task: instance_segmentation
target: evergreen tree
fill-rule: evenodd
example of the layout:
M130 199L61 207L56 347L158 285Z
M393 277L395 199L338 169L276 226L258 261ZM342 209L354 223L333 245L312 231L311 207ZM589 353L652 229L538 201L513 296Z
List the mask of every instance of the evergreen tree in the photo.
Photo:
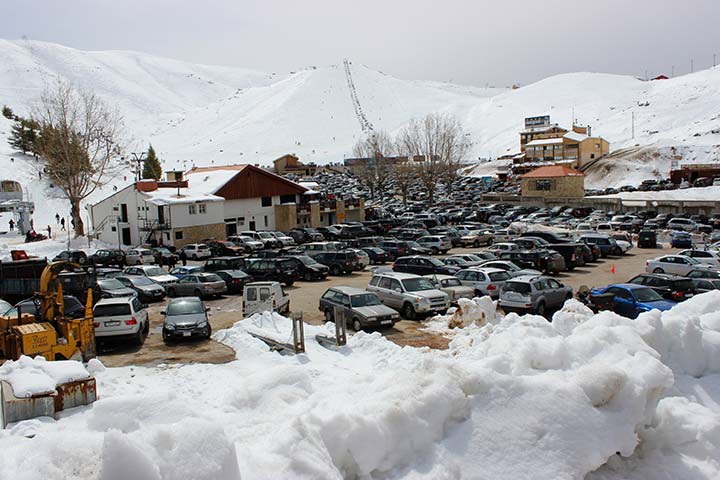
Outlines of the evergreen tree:
M148 150L146 160L145 158L142 174L142 179L152 179L159 180L162 176L162 170L159 159L157 157L155 151L151 144Z
M37 146L39 125L34 120L17 117L15 123L11 128L11 132L9 140L10 146L19 150L26 154L28 152L33 153L37 153Z
M13 111L9 106L5 105L2 109L2 115L6 118L12 120L14 119L14 115Z

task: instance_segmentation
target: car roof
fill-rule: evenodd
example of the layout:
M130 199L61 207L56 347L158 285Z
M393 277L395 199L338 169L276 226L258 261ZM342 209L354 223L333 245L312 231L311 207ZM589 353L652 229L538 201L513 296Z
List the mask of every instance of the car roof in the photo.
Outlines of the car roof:
M420 275L398 272L376 272L372 275L377 276L386 276L398 279L399 280L418 278L424 278Z
M515 277L508 280L510 282L516 282L529 283L542 278L551 278L543 275L520 275L522 276Z
M634 278L642 276L643 277L651 277L667 279L672 280L680 280L688 278L683 276L665 273L651 273L647 272L649 273L641 273L637 275Z
M363 289L355 287L343 286L337 286L329 288L329 290L336 290L343 293L350 295L354 295L372 293Z
M275 284L280 285L279 282L269 281L261 281L257 282L253 282L246 284L246 288L248 286L270 286Z
M438 274L428 274L430 275L425 275L426 278L442 280L449 279L454 279L459 280L458 278L452 275Z
M464 270L471 271L479 271L484 273L488 273L505 272L505 270L491 267L485 267L480 266L476 267L470 267Z
M195 303L199 302L202 303L202 299L198 297L192 296L187 296L185 297L179 297L171 298L168 304L169 305L175 303L193 302Z
M631 290L633 289L646 288L650 288L650 287L643 285L634 284L628 283L618 283L616 284L612 284L607 286L606 288L614 287L618 287L627 289Z
M131 296L133 297L122 297L108 298L104 298L97 302L98 303L94 306L101 305L126 304L131 302L131 301L137 297Z

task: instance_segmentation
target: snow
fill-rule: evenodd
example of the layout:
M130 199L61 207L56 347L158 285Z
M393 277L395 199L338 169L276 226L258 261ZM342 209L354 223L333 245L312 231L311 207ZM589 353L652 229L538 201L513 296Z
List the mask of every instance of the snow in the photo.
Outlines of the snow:
M718 347L720 320L712 310L720 300L720 292L697 296L667 312L648 312L633 321L606 311L596 315L577 301L570 301L549 321L537 316L498 315L493 302L485 297L461 303L459 315L467 326L446 330L452 338L448 351L397 346L377 333L356 333L338 351L325 349L314 340L317 334L333 336L334 325L305 326L306 354L283 356L272 352L249 332L288 342L292 335L291 320L274 313L257 314L213 335L236 351L237 360L223 365L196 364L149 367L104 368L98 361L88 365L98 381L99 400L92 405L62 412L57 420L32 420L15 424L0 433L0 458L5 476L18 479L105 478L179 479L342 478L395 479L484 478L618 479L665 478L711 479L720 476L720 401Z
M90 374L81 363L74 361L56 361L48 362L42 357L31 358L26 356L22 356L16 361L6 361L0 368L0 380L8 382L11 386L16 397L30 397L36 395L55 392L55 387L60 384L89 378Z
M646 201L650 202L655 201L717 201L720 197L720 186L710 186L708 187L700 187L672 190L666 190L654 192L645 191L625 192L620 192L616 194L587 198L621 198L625 201Z

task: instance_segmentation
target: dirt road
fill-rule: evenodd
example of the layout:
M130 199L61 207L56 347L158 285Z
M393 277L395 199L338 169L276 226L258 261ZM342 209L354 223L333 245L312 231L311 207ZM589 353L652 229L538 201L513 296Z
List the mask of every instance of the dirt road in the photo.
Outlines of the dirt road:
M101 350L99 357L107 366L142 365L156 365L162 363L223 363L235 359L234 350L214 341L198 341L164 345L161 335L162 318L160 312L164 306L165 302L150 306L151 330L142 348L114 347ZM662 249L634 249L627 255L615 258L603 259L570 272L559 274L557 279L576 290L583 285L591 287L626 281L644 270L646 260L665 253L671 253L677 250L666 247ZM370 270L340 277L333 277L317 282L299 282L286 290L291 299L291 310L296 314L302 312L303 320L307 323L318 325L325 320L318 308L319 298L329 286L341 285L366 288L372 274ZM420 322L403 320L393 328L379 330L389 339L401 345L428 346L435 348L447 348L448 342L446 338L418 330L423 327ZM228 327L241 318L241 296L228 296L207 302L211 309L211 325L215 331ZM452 253L470 253L476 249L454 249ZM614 264L615 273L611 272Z

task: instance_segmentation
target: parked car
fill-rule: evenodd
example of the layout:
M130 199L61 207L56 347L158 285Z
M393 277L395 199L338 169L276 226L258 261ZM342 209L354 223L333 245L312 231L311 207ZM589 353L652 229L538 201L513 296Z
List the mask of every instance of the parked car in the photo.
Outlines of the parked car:
M116 266L120 268L124 267L126 264L125 252L119 249L99 249L89 258L90 262L97 267L98 266Z
M36 319L43 319L40 308L40 302L35 298L28 298L17 303L10 309L5 312L3 316L12 317L18 317L18 311L23 314L29 314L34 315ZM76 297L69 295L63 295L64 309L65 317L73 319L79 319L85 317L85 306Z
M432 253L432 250L422 247L415 242L399 240L387 240L379 243L377 246L387 252L391 260L408 255L428 255Z
M343 251L333 251L318 253L312 257L319 263L328 267L330 274L335 276L350 273L364 269L355 251L341 250Z
M457 277L449 275L427 275L426 277L434 284L437 289L442 291L447 294L452 305L458 305L458 300L462 298L467 299L472 299L475 293L472 287L462 285L461 281Z
M75 263L80 265L84 265L88 263L89 259L87 255L84 251L78 250L63 250L52 259L53 262L63 261Z
M334 252L343 249L344 245L340 242L313 242L307 243L298 247L292 250L313 257L319 253Z
M180 297L170 299L165 310L161 311L161 315L165 317L163 322L162 335L164 342L169 343L178 339L193 338L210 338L212 330L208 315L209 310L200 297Z
M571 287L566 286L551 277L527 275L513 278L507 281L501 289L499 297L499 305L506 311L531 311L543 316L549 310L559 308L568 300L573 298L573 291Z
M245 253L250 253L264 249L264 243L260 241L255 240L249 236L240 235L238 236L232 236L228 237L228 241L230 241L238 247L242 248Z
M179 260L179 256L171 251L165 247L155 247L151 249L154 255L154 263L155 263L161 266L164 265L173 265L177 264Z
M687 218L671 218L667 223L665 227L668 229L673 230L691 232L695 231L697 229L697 225L694 221Z
M538 249L534 250L522 250L502 252L500 256L501 260L511 261L517 265L523 268L542 271L549 273L556 274L566 269L566 265L564 257L558 251L543 249Z
M460 271L455 276L461 281L462 285L469 286L474 289L475 297L488 296L494 299L499 297L500 290L506 281L511 278L509 273L500 269L475 267L470 269Z
M144 276L121 275L114 278L125 286L135 291L141 302L146 303L163 300L166 294L165 289L159 284Z
M295 281L299 279L299 273L295 266L295 262L287 258L276 258L272 259L251 259L246 261L244 271L253 277L257 281L268 281L281 283L289 287L293 285Z
M632 284L614 284L605 287L591 290L591 295L597 295L612 294L614 302L613 311L628 318L636 318L640 313L656 309L662 311L670 310L676 303L662 298L656 291L648 287Z
M108 298L101 299L95 306L93 310L95 336L97 340L129 340L136 345L142 345L149 331L149 317L146 306L135 296L130 297Z
M203 298L212 297L218 297L227 292L227 286L221 277L213 273L201 273L188 274L182 278L175 284L168 288L168 296L172 297L195 296Z
M393 272L375 272L370 280L367 290L377 294L383 304L400 311L408 319L415 319L420 315L445 312L450 307L450 301L447 294L439 290L426 278L417 275Z
M292 237L281 232L275 231L271 231L270 234L275 238L278 243L279 241L278 247L287 247L296 245L296 241Z
M542 272L538 270L523 268L511 261L507 260L490 260L477 265L484 268L494 268L503 270L509 273L512 278L523 276L538 276L542 275Z
M126 251L126 265L152 265L155 261L155 256L152 250L145 248L136 248Z
M179 266L172 269L169 273L178 279L178 280L192 274L202 273L204 270L204 266L190 265L185 266Z
M322 280L326 278L330 272L329 267L320 263L311 257L304 255L300 255L298 256L286 257L295 263L294 265L300 277L305 281Z
M286 295L279 282L266 281L264 282L252 282L245 285L243 293L243 299L242 308L243 316L247 317L253 314L265 311L273 311L283 314L287 314L290 310L290 298Z
M432 254L436 254L440 253L445 254L452 248L452 243L450 239L446 237L439 235L433 235L429 236L425 236L418 239L416 243L420 244L422 247L431 249Z
M447 265L438 259L427 256L407 256L396 259L392 266L393 271L405 273L410 273L418 275L440 274L453 275L457 273L460 269L453 266Z
M658 248L657 238L657 234L654 230L644 229L638 233L638 248Z
M703 268L701 269L694 269L690 270L686 276L687 278L691 278L720 279L720 271L716 270L708 270Z
M680 302L689 299L698 293L693 279L675 275L667 274L646 273L635 276L626 283L648 286L661 295L664 299Z
M400 320L399 314L393 309L382 304L377 294L353 287L338 286L330 288L321 296L319 303L319 310L324 313L326 321L334 321L338 313L342 312L347 324L352 327L354 331L359 331L366 327L383 326L392 326Z
M686 232L676 231L671 233L670 246L673 248L693 248L692 235Z
M362 250L365 251L369 258L371 265L381 265L386 263L389 259L389 255L382 249L378 247L363 247Z
M189 244L182 247L181 251L185 252L185 255L189 258L195 260L209 258L212 254L209 248L206 244Z
M243 231L240 235L250 237L254 240L262 242L265 248L269 249L274 248L278 248L282 246L281 242L278 241L270 232L262 231L257 232L255 231Z
M208 258L203 268L205 272L214 272L220 270L242 270L245 264L245 260L235 256L224 256L222 257Z
M462 236L461 239L462 245L467 247L469 246L478 247L482 245L491 245L494 240L494 235L492 231L486 230L471 230L470 232Z
M701 263L696 259L682 255L665 255L652 259L646 260L646 272L659 273L669 273L684 276L694 269L715 269L710 265Z
M227 287L227 293L232 294L238 294L242 293L245 285L253 281L252 277L241 270L220 270L213 272L216 274L224 281Z
M696 278L698 279L693 279L698 293L705 293L712 290L720 290L720 279L710 279Z
M244 252L244 248L235 244L235 243L228 241L216 241L212 240L205 242L211 253L211 256L235 256L239 255Z
M683 255L688 256L693 258L701 263L710 265L717 268L720 268L720 255L719 253L707 250L689 249L678 252L678 255Z
M178 278L165 272L162 268L155 266L141 265L143 266L128 266L122 271L126 275L144 276L165 288L177 282Z
M106 279L101 279L97 280L97 288L100 298L110 298L134 296L136 295L135 290L129 288L115 278L110 278Z

